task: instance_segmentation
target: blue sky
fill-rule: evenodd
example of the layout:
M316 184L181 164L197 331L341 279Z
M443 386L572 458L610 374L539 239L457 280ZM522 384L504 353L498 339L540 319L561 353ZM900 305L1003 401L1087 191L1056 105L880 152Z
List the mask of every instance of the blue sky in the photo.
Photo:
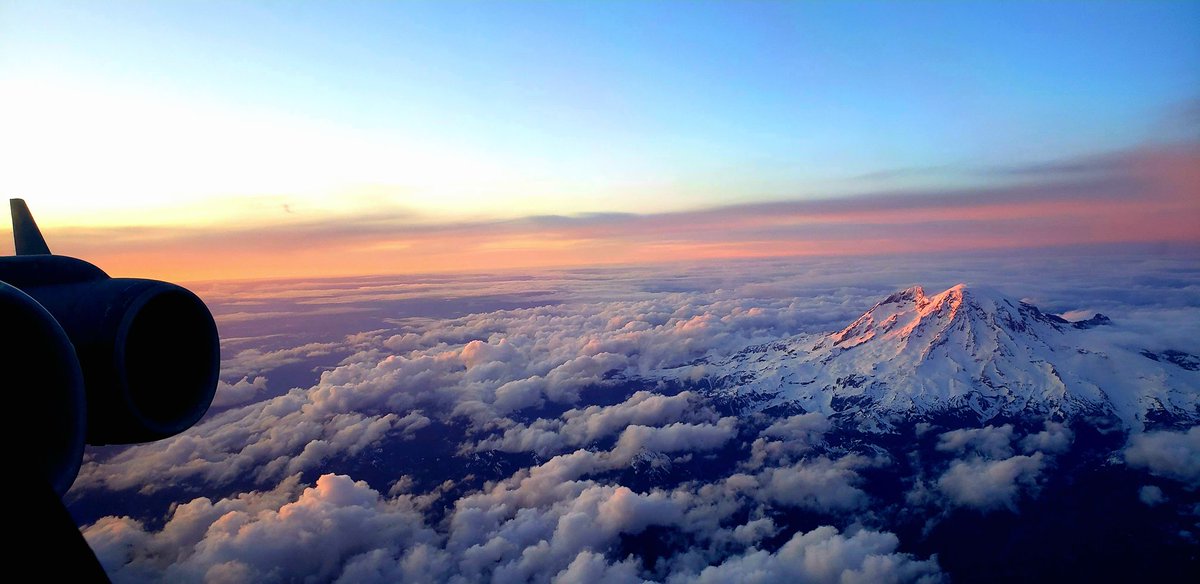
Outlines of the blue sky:
M1163 144L1196 141L1200 75L1200 2L563 2L50 2L0 2L0 153L10 168L0 176L0 195L31 198L49 226L251 224L268 214L409 213L430 222L606 212L661 213L759 202L816 199L894 190L991 188L1006 175L988 170L1058 162Z

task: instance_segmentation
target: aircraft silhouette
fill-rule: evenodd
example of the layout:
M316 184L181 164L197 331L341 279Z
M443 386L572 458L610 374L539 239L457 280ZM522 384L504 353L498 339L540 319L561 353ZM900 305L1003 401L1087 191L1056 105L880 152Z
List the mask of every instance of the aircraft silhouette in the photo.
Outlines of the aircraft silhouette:
M107 580L102 569L60 500L79 474L85 443L94 445L148 442L175 435L196 423L208 409L214 397L220 366L219 338L213 316L197 295L175 284L147 279L111 278L99 268L83 260L51 253L23 199L10 199L16 256L0 257L0 319L6 346L0 354L4 393L13 401L9 428L22 428L26 435L15 441L24 447L22 468L10 469L9 475L28 479L29 493L28 524L18 520L19 551L70 559L45 566L42 576L71 575L77 580Z

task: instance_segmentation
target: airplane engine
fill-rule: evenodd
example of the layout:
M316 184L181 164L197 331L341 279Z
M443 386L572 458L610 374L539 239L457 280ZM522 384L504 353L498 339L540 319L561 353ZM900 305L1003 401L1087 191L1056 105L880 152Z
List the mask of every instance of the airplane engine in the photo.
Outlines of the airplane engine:
M24 200L10 199L15 255L0 257L0 329L5 343L0 348L0 388L16 402L8 408L10 428L22 428L24 433L8 432L18 440L21 466L13 470L20 484L31 486L22 501L31 507L16 524L29 553L49 550L72 561L50 564L50 571L71 581L107 581L106 574L61 500L80 472L86 442L94 445L148 442L178 434L196 423L206 413L215 395L220 366L219 335L211 313L199 297L178 285L154 280L113 278L87 261L51 253Z
M34 466L60 496L65 493L77 476L83 456L86 430L86 401L82 373L73 347L67 335L52 316L37 302L16 288L0 282L0 322L3 326L6 350L0 352L0 367L10 390L9 395L17 402L12 410L33 433L22 440Z
M6 303L28 307L13 310L40 324L29 324L59 345L64 333L69 342L65 345L83 380L86 410L85 442L96 445L146 442L168 437L189 428L205 414L215 395L220 363L219 337L213 317L201 299L186 289L171 283L144 279L110 278L103 270L83 260L51 253L23 200L11 200L16 256L0 257L0 282L5 284ZM56 354L39 360L37 348L25 347L19 352L27 362L51 367ZM11 361L8 370L29 376L30 387L37 388L37 369L21 366L22 361ZM26 342L23 333L9 336L18 345Z
M104 277L98 280L22 288L53 315L71 340L78 355L87 393L87 442L91 444L118 444L153 441L176 434L195 424L207 410L214 397L219 369L219 344L216 326L208 309L198 297L178 285L153 280Z

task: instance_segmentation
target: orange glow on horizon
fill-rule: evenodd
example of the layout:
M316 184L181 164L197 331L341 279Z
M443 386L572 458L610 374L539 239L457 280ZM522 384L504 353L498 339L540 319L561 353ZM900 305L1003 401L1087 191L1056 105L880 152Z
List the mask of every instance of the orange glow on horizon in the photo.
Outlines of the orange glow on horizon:
M393 211L336 216L321 221L302 217L264 217L258 225L242 222L210 227L61 227L47 221L42 228L53 251L93 262L114 276L137 276L189 281L442 272L463 272L794 256L850 256L1147 242L1200 243L1200 148L1135 152L1115 160L1109 181L1021 185L973 193L918 193L816 201L796 200L667 213L536 217L435 223ZM11 246L11 232L0 233L5 246Z

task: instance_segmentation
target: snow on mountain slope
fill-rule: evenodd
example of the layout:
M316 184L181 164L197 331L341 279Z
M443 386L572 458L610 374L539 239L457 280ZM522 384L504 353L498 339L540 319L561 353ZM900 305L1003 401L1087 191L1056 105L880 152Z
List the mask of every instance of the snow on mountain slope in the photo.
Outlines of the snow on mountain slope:
M898 415L917 416L942 412L973 413L981 422L1000 416L1034 415L1064 418L1086 413L1117 416L1131 429L1141 429L1150 421L1200 418L1200 371L1188 366L1196 357L1172 351L1160 355L1120 344L1103 331L1113 325L1102 314L1076 324L991 291L958 285L929 297L920 286L893 293L841 331L827 335L803 335L747 348L725 359L708 359L690 365L693 378L699 368L716 393L731 396L758 393L760 407L789 402L806 410L860 421L865 428L887 429Z

